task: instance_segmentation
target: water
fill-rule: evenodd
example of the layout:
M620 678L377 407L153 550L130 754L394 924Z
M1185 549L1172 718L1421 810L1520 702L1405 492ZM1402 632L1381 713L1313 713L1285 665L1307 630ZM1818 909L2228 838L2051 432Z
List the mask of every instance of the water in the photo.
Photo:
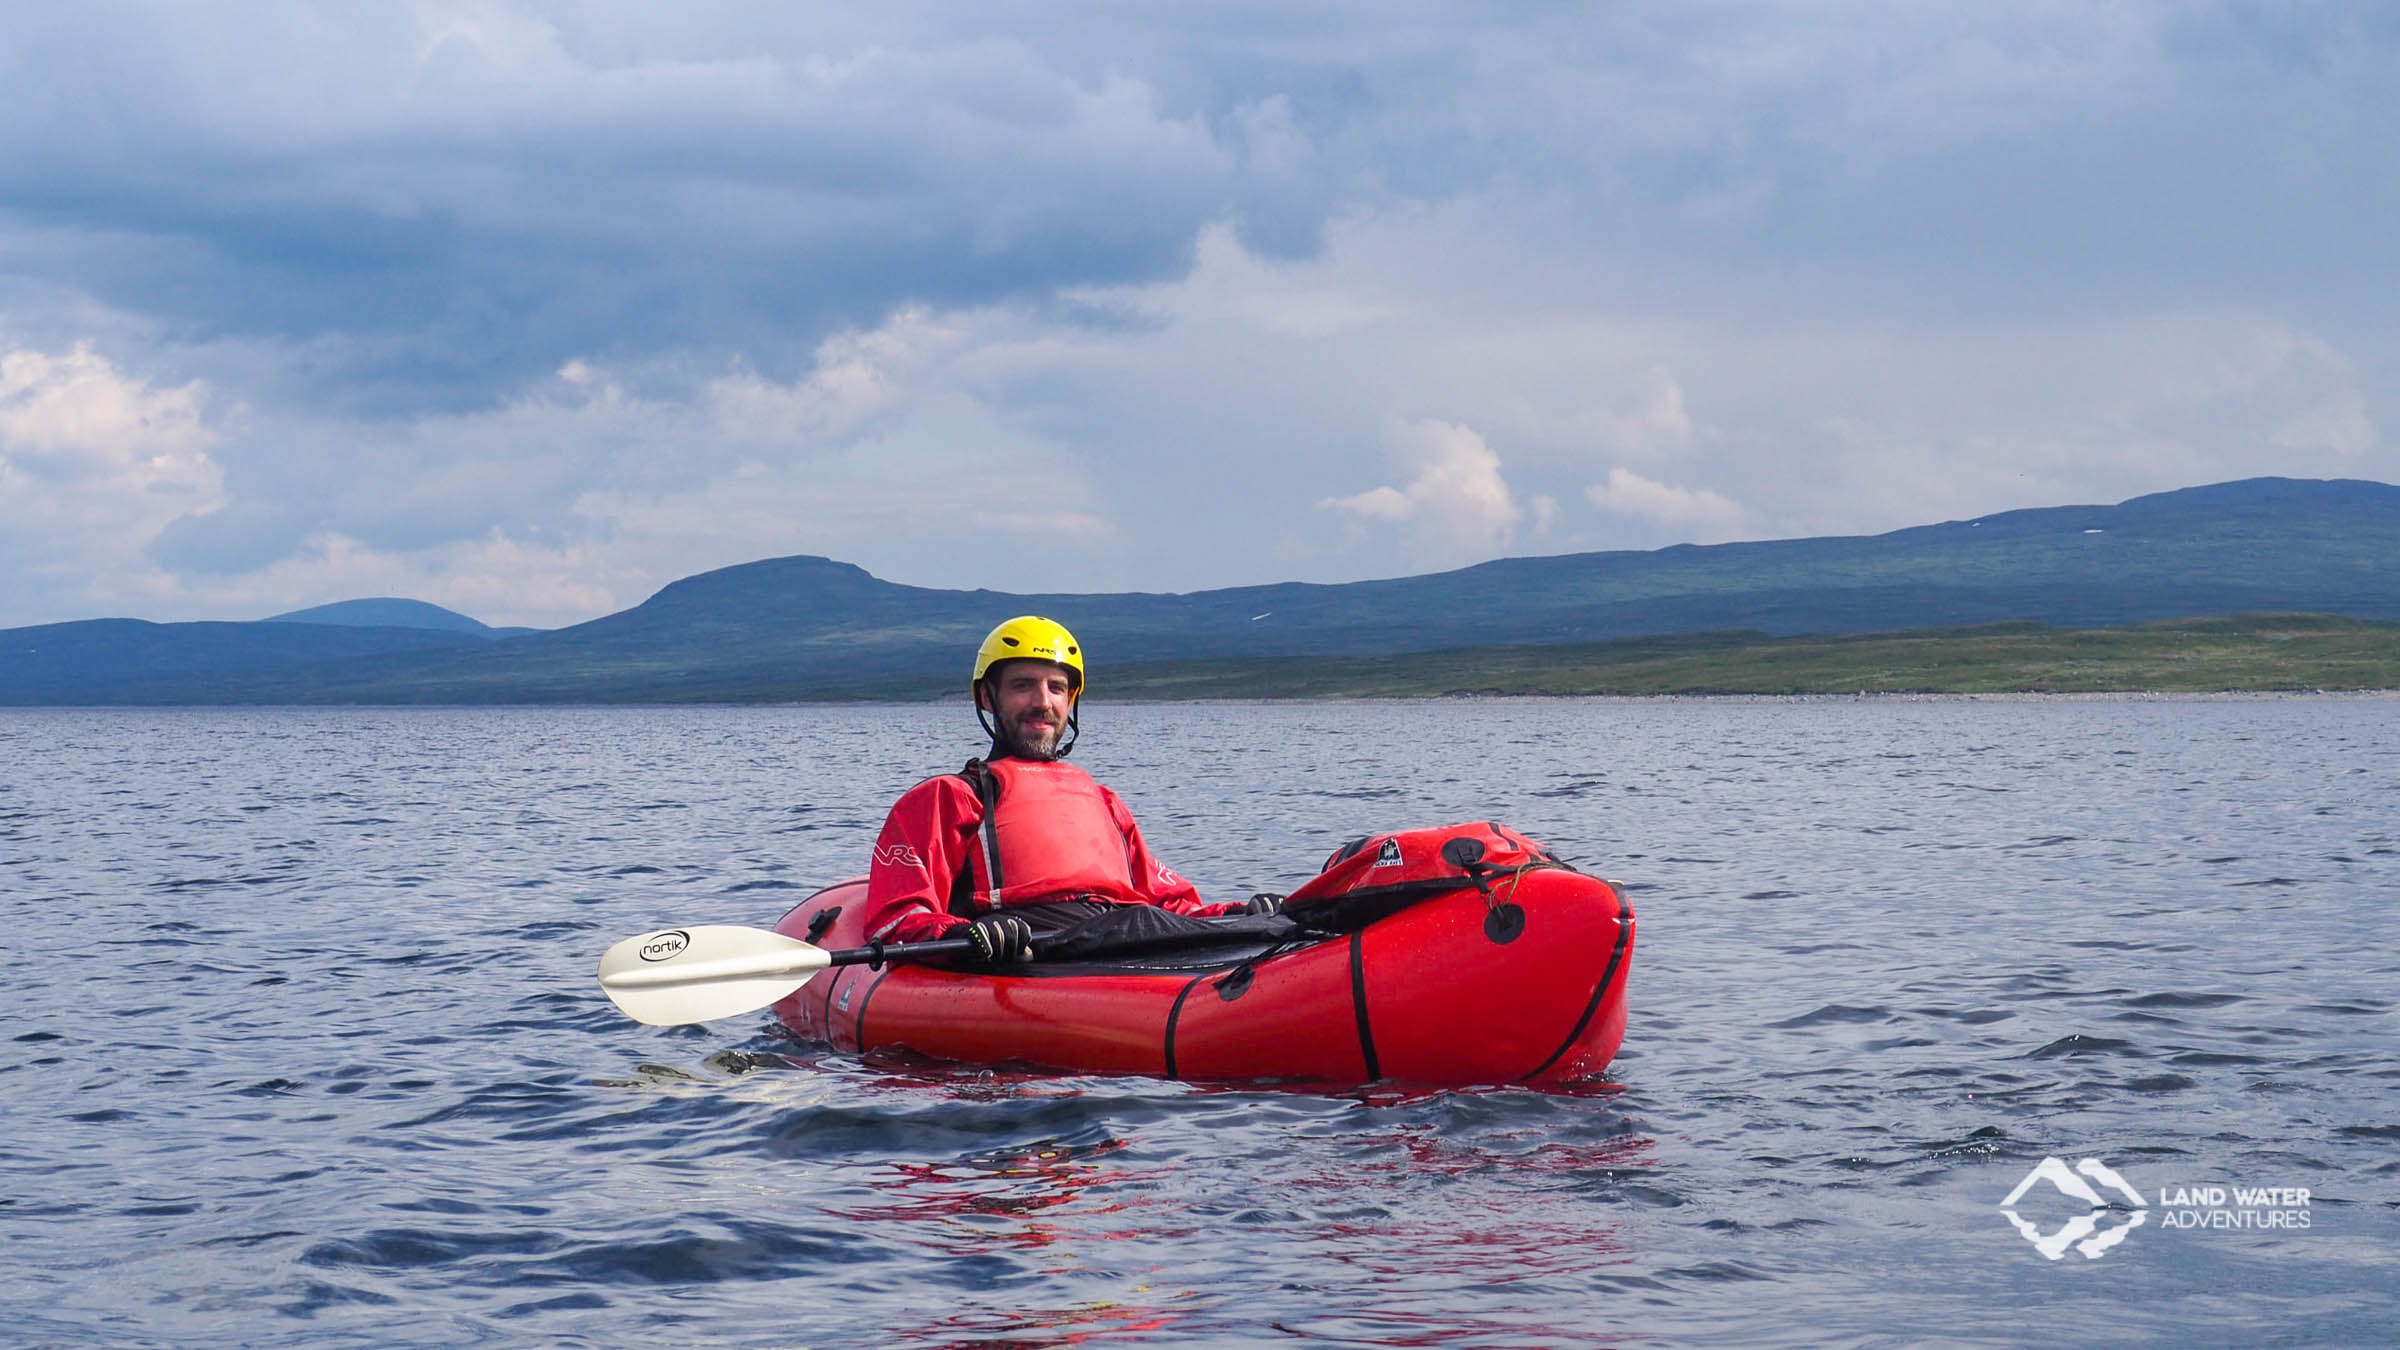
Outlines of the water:
M1289 887L1339 840L1378 829L1498 817L1627 886L1641 917L1627 1044L1607 1083L1577 1094L1283 1091L979 1071L794 1046L762 1015L659 1031L616 1015L591 980L596 954L617 937L665 924L771 921L811 885L857 871L887 801L974 748L961 709L36 711L0 713L0 915L9 934L0 1019L0 1298L12 1339L39 1345L1344 1345L2386 1343L2400 1318L2400 1070L2393 1063L2400 885L2400 720L2386 699L2136 701L1510 702L1094 707L1080 760L1130 798L1157 852L1218 897ZM2044 1157L2100 1159L2137 1189L2095 1232L2143 1221L2099 1257L2045 1258L1998 1206ZM2305 1228L2179 1228L2168 1187L2305 1186ZM2040 1236L2089 1208L2042 1184L2017 1207Z

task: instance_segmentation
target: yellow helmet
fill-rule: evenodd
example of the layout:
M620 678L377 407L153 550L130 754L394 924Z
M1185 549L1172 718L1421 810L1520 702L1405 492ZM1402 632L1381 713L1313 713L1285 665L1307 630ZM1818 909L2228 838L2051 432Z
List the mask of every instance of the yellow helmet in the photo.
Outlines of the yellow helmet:
M1073 686L1071 698L1078 703L1084 684L1084 668L1077 639L1062 625L1042 616L1019 616L994 627L977 651L970 688L981 683L993 665L1011 659L1034 659L1054 662L1069 669Z

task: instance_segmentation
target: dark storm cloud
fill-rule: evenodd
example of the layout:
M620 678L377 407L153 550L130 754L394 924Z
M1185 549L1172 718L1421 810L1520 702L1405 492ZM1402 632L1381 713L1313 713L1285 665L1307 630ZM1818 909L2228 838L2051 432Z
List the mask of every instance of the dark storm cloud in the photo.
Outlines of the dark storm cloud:
M1255 252L1308 256L1331 213L1398 200L1440 200L1496 184L1574 202L1595 247L1707 275L1724 257L1869 259L1916 277L1947 270L2164 286L2383 274L2394 256L2356 223L2352 183L2386 206L2399 108L2383 82L2395 21L2371 7L2332 5L2021 6L2005 14L1859 4L1586 6L895 7L865 18L836 7L714 6L694 15L562 5L494 6L78 6L25 19L1 49L0 198L10 222L46 230L39 266L99 298L213 333L370 338L326 378L367 409L471 402L575 355L735 350L787 371L819 336L910 301L952 306L1180 275L1201 227L1228 219Z
M497 389L576 354L635 354L700 345L790 361L826 332L912 300L952 305L1177 274L1200 227L1256 203L1256 233L1298 248L1314 237L1323 205L1269 164L1251 178L1243 119L1213 125L1127 74L1066 74L1025 45L995 36L910 50L872 44L762 50L731 40L688 58L614 56L533 12L358 9L331 27L307 10L265 8L237 34L224 31L228 10L96 8L19 33L0 53L11 116L0 131L0 196L10 220L45 231L40 266L119 307L169 316L201 333L403 339L359 348L361 366L439 406L444 385Z

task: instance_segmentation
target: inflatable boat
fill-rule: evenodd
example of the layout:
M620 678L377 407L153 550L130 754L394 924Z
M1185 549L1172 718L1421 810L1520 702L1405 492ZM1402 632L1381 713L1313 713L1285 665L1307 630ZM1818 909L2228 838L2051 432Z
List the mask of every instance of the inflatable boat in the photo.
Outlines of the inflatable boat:
M1322 1084L1557 1085L1598 1076L1625 1034L1635 916L1618 890L1502 825L1478 823L1376 836L1347 844L1272 917L1182 922L1177 931L1095 944L1002 971L963 965L859 964L829 970L774 1005L779 1019L796 1037L851 1052L897 1047L945 1060L1193 1080L1289 1080ZM859 946L866 883L862 877L821 890L782 918L776 932L814 945Z

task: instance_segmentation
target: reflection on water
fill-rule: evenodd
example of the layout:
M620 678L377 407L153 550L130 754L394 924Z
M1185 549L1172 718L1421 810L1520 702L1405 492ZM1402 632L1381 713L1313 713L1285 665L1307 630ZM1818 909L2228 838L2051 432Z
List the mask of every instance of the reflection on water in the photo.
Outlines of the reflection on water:
M1165 1308L1111 1303L1094 1303L1061 1308L1006 1311L972 1308L952 1312L925 1323L891 1328L888 1344L957 1347L961 1350L1024 1350L1085 1344L1152 1344L1152 1334L1188 1330L1194 1321L1185 1313ZM1185 1293L1182 1299L1197 1302L1198 1293Z
M875 1170L871 1202L832 1211L858 1224L910 1224L910 1246L992 1268L996 1252L1015 1252L1046 1277L1132 1280L1125 1301L1018 1310L1010 1315L948 1313L892 1329L901 1344L1051 1345L1171 1329L1198 1335L1224 1327L1223 1314L1175 1265L1127 1260L1123 1252L1210 1244L1254 1233L1270 1244L1274 1280L1287 1291L1332 1284L1372 1293L1371 1307L1326 1308L1273 1322L1279 1333L1379 1346L1590 1344L1587 1330L1514 1309L1479 1312L1461 1302L1508 1305L1520 1286L1537 1306L1564 1281L1625 1261L1615 1224L1581 1198L1639 1176L1652 1162L1653 1140L1631 1135L1561 1147L1547 1130L1508 1130L1479 1141L1448 1137L1431 1124L1394 1121L1342 1132L1338 1157L1299 1151L1259 1158L1242 1206L1213 1224L1197 1222L1172 1168L1143 1167L1138 1137L1051 1138L934 1163L892 1163ZM1444 1202L1448 1183L1502 1174L1520 1196L1501 1222L1489 1211ZM1013 1271L992 1281L1001 1289L1026 1272Z
M878 1203L833 1214L858 1221L927 1224L914 1235L917 1241L979 1252L995 1241L1019 1248L1044 1249L1085 1231L1097 1216L1125 1214L1131 1206L1082 1192L1132 1180L1138 1173L1106 1169L1085 1160L1125 1149L1127 1141L1105 1138L1080 1145L1051 1139L941 1163L893 1163L878 1187ZM1058 1225L1068 1219L1078 1221L1072 1230ZM1101 1231L1102 1237L1131 1235Z

